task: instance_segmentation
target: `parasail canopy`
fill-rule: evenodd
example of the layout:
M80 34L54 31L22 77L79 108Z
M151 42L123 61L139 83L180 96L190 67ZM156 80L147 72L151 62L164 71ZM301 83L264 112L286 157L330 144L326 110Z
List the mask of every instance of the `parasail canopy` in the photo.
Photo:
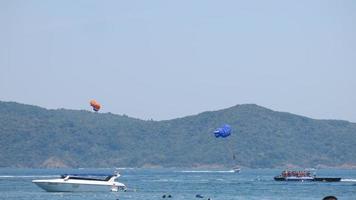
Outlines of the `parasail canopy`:
M216 138L220 137L224 138L230 136L231 134L231 130L232 132L231 126L227 124L226 123L223 127L217 128L218 129L214 131L214 134Z
M101 107L100 103L99 103L95 100L91 100L90 102L90 106L92 106L92 107L95 112L99 111Z

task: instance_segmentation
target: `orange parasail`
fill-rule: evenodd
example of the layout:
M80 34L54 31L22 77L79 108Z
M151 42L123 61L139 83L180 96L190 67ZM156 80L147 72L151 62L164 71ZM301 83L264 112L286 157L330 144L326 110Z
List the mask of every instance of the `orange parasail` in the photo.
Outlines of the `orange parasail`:
M101 107L100 103L99 103L95 100L91 100L90 102L90 106L92 106L93 110L97 112L98 111L99 111Z

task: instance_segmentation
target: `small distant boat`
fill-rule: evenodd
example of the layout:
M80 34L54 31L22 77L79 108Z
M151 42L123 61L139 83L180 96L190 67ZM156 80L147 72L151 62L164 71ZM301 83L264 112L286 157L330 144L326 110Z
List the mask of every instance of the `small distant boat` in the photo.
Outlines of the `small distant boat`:
M235 167L234 169L233 167L233 172L236 173L240 173L241 169L239 167Z
M312 181L331 182L337 182L341 181L341 178L323 177L317 177L309 171L293 171L285 170L279 175L274 177L274 180L279 181Z
M61 175L61 177L57 179L39 180L31 181L41 188L49 192L77 192L100 191L111 191L116 192L120 190L126 190L126 186L122 183L114 181L121 175L118 173L112 175L104 174L67 174Z

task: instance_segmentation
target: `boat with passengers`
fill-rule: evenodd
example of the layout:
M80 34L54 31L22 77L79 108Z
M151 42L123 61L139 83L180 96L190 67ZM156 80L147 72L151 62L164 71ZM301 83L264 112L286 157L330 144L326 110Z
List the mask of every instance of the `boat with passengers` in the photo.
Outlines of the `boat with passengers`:
M337 182L341 181L341 178L325 177L318 177L314 174L316 173L312 173L309 171L295 171L285 170L279 175L274 177L274 180L279 181L312 181L331 182Z
M111 191L116 192L120 190L126 190L126 186L122 183L116 181L116 179L120 177L120 174L117 172L113 174L64 174L60 176L61 177L56 179L38 180L31 181L41 188L49 192L77 192L98 191Z

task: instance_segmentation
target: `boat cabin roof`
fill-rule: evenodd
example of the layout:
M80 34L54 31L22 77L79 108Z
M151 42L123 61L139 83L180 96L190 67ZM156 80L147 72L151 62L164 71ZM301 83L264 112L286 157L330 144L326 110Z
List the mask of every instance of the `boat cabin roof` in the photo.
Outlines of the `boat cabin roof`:
M88 180L103 181L107 181L115 175L109 174L63 174L62 173L61 178L75 179L80 180Z

